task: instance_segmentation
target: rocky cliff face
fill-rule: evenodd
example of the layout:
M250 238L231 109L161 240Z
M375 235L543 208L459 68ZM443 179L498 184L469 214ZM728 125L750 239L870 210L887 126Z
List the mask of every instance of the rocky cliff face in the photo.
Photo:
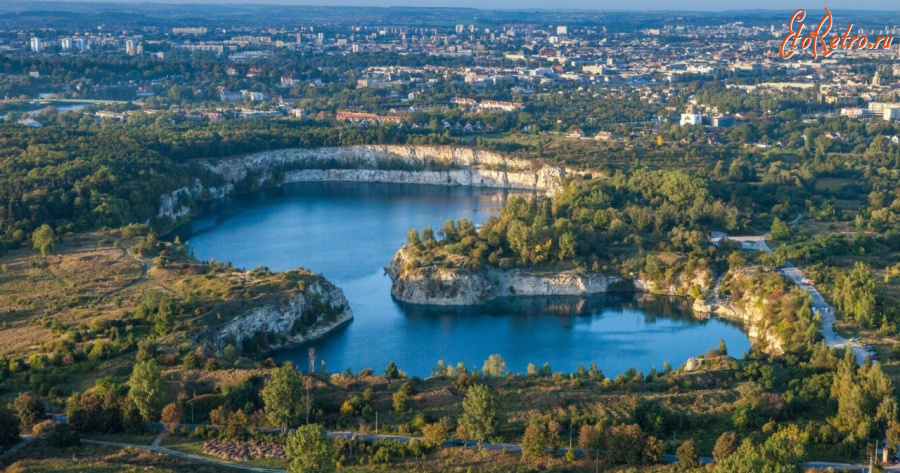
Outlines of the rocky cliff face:
M491 268L476 272L458 268L420 268L404 271L404 263L407 256L402 248L394 257L385 271L393 281L391 293L397 300L415 304L440 305L473 305L498 297L520 295L531 296L572 295L585 295L609 292L623 287L623 279L617 275L595 274L584 275L573 272L557 272L544 274L519 270L503 270Z
M530 190L553 194L560 186L567 172L563 168L548 166L537 166L531 161L509 158L497 153L472 149L446 146L372 146L277 150L215 160L200 160L196 162L224 183L214 187L204 186L198 178L192 185L161 196L158 217L178 220L188 217L191 212L189 201L199 198L216 198L232 193L237 184L248 184L249 179L257 187L312 181L348 181L406 183L441 185L458 185Z
M714 314L720 317L736 320L741 322L745 328L748 336L754 344L759 346L767 353L774 355L780 355L784 353L784 342L777 334L774 327L769 324L765 317L761 306L766 301L756 298L744 301L738 301L738 303L726 303L712 302L702 299L695 300L692 309L698 315L708 317Z
M704 269L690 275L683 273L679 274L672 282L657 282L638 277L633 280L636 291L659 295L682 296L690 294L692 288L696 287L702 291L706 291L710 288L712 281L712 276L709 270Z
M306 291L269 304L257 306L235 317L221 326L208 329L200 337L206 346L217 353L230 343L239 348L246 340L262 335L269 340L268 350L299 343L321 337L329 331L353 318L353 313L342 291L327 281L323 280L307 287ZM298 321L305 321L303 329L297 330Z

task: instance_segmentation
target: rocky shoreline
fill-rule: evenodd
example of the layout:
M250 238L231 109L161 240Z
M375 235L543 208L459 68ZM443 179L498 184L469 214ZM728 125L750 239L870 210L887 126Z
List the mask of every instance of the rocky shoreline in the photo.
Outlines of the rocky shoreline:
M300 293L279 302L264 304L254 307L235 317L221 326L207 329L198 337L212 352L220 353L229 344L239 348L247 340L261 335L275 338L265 347L265 351L276 350L285 346L294 345L320 338L329 332L353 319L354 315L341 289L324 280L309 287L304 293ZM298 322L308 318L312 314L316 321L311 327L301 331L294 330Z
M411 270L405 269L408 257L405 246L395 254L385 272L392 280L392 294L395 299L406 303L426 305L476 305L495 298L511 296L583 296L611 292L639 292L662 295L676 296L688 294L692 284L708 285L709 276L705 273L691 278L680 277L676 284L660 285L639 278L629 279L616 274L588 273L573 271L540 272L517 269L502 270L495 268L486 268L477 272L461 268L426 267Z
M777 334L774 328L766 322L763 312L757 306L759 300L751 301L741 306L736 305L732 303L722 304L703 299L696 299L693 304L692 309L696 315L703 317L709 317L713 315L723 318L738 321L745 327L748 337L758 345L767 353L771 355L780 355L784 353L783 341Z
M567 171L561 167L539 166L532 161L510 158L498 153L467 148L446 146L371 146L276 150L214 160L199 160L192 162L207 173L203 178L195 177L190 185L160 196L157 219L163 228L170 228L191 218L197 201L218 199L242 190L272 187L290 183L326 181L373 182L484 187L526 190L553 194L561 185ZM229 343L239 346L245 341L261 335L268 339L265 350L273 350L319 338L353 319L353 313L340 289L325 281L322 286L309 289L322 297L331 312L338 312L299 333L295 329L296 323L312 310L308 292L274 304L262 304L238 315L220 327L207 329L199 337L212 351L220 353Z
M564 168L537 164L533 161L511 158L498 153L467 148L447 146L384 146L371 145L329 148L276 150L213 160L199 160L192 162L208 173L205 184L198 176L191 184L161 196L157 219L180 223L192 215L194 201L222 198L244 188L258 189L291 183L325 181L374 182L484 187L535 191L551 195L559 189L568 172Z
M392 280L392 296L397 300L405 303L421 305L454 306L478 305L494 298L514 296L587 296L595 294L618 292L629 292L680 297L690 297L690 288L696 285L706 291L710 289L712 274L705 270L691 277L681 275L674 284L659 284L636 277L627 278L614 274L588 274L571 271L551 272L531 272L519 269L502 270L494 268L487 268L477 272L459 268L426 267L409 270L404 268L407 257L404 246L395 255L385 272ZM766 324L762 311L757 306L758 301L749 301L741 306L712 304L707 299L699 298L692 303L692 311L697 318L707 318L714 315L723 318L738 321L745 327L748 337L768 353L778 355L784 352L783 343L772 327Z

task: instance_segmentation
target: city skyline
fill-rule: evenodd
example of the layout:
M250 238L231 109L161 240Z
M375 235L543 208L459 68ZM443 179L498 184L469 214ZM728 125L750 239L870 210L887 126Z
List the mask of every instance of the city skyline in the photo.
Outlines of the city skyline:
M825 5L812 2L796 2L789 5L777 0L761 0L753 3L753 8L747 8L747 3L735 0L639 0L627 3L627 7L622 7L616 2L598 2L587 0L567 0L555 3L551 6L540 0L492 0L488 2L477 0L432 1L427 0L304 0L299 2L292 0L150 0L122 0L118 1L98 0L63 0L64 3L112 3L133 4L140 3L173 4L234 5L234 4L310 6L337 6L449 8L473 8L485 10L548 10L649 11L721 12L734 11L784 11L788 14L800 8L813 12L821 10L827 6L833 11L900 11L900 7L893 0L870 0L863 3L850 0L836 1Z

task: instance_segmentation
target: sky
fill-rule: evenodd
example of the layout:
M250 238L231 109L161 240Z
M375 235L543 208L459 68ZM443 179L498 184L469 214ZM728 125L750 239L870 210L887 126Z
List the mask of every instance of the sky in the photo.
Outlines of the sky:
M830 0L826 3L821 2L773 0L552 0L403 0L156 0L150 0L154 3L253 4L305 5L334 5L377 6L460 7L490 9L578 9L605 10L676 10L693 11L764 10L785 11L786 17L799 8L806 8L808 12L821 11L827 6L832 12L854 10L879 10L900 11L900 0ZM144 2L148 0L94 0L112 3L132 3Z

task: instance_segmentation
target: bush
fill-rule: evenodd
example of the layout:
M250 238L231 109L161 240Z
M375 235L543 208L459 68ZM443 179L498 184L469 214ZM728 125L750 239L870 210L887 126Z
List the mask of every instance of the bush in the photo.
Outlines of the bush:
M181 403L176 401L165 406L162 411L161 416L161 422L167 429L172 430L182 423L184 416L183 407L182 409Z
M48 426L47 432L45 437L49 445L56 448L67 448L81 445L81 439L79 434L67 424L52 423L52 426Z
M0 446L11 445L18 442L19 438L19 423L15 414L8 408L6 406L0 405Z
M721 462L723 461L736 451L739 446L739 440L737 436L734 432L724 432L717 440L712 453L713 457L716 462Z
M676 453L679 465L685 468L695 468L699 466L699 454L697 448L692 440L687 440L680 445L677 450Z
M43 403L38 396L30 392L23 392L14 400L13 407L18 418L20 427L24 431L30 431L32 427L38 422L45 412L45 408Z

